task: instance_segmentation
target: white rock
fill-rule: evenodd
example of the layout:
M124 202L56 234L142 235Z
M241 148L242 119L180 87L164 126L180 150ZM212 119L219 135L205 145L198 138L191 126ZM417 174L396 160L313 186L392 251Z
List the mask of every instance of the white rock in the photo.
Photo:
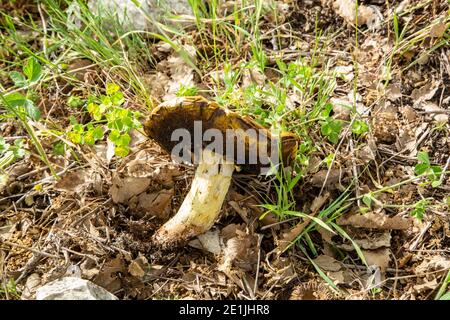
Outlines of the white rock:
M119 300L116 296L107 291L101 287L87 280L75 277L65 277L51 282L37 289L36 294L36 300Z
M107 16L110 15L117 15L118 20L122 23L125 29L146 30L156 31L152 20L164 23L164 19L172 15L193 15L188 1L178 0L91 0L89 3L89 8L94 14ZM140 3L139 8L134 2Z

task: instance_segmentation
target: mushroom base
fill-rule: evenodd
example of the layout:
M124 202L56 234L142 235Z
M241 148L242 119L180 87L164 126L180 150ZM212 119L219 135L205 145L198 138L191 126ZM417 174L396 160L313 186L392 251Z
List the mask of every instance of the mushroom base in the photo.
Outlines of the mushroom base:
M164 224L154 235L154 241L163 246L169 246L189 239L205 232L211 228L217 218L230 185L235 164L226 162L222 156L204 148L202 154L202 160L198 166L189 192L183 202L176 215Z

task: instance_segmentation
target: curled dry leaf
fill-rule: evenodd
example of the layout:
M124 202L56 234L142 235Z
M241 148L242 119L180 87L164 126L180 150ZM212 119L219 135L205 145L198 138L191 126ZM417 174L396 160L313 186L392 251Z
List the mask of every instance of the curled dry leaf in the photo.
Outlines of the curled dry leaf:
M422 107L425 111L430 113L433 120L437 122L439 124L444 124L448 123L449 119L449 115L445 113L447 112L446 111L435 104L431 102L424 102L423 104L422 102Z
M354 70L353 65L349 65L345 66L336 66L334 70L335 71L337 76L340 77L342 77L345 82L349 82L353 80L354 77L353 68Z
M411 218L403 218L399 216L390 217L383 212L378 213L370 212L365 214L355 213L349 213L344 215L337 220L338 225L349 225L355 227L369 228L373 229L388 230L403 230L408 229L411 225Z
M431 27L430 32L430 36L436 38L440 38L444 35L445 31L449 29L450 24L447 22L446 21L445 17L442 17L438 22Z
M259 69L255 68L246 68L243 70L242 81L242 87L245 88L249 87L251 84L255 84L259 86L263 86L266 80L266 78L265 74L260 71Z
M139 256L130 263L128 267L128 271L131 275L139 278L143 278L145 276L146 272L146 271L149 267L148 260L143 255L139 254Z
M328 277L332 280L334 284L342 284L352 282L353 278L352 274L344 269L342 263L332 257L325 255L319 255L314 261L322 271L324 271Z
M425 279L425 281L421 284L414 285L413 288L416 292L420 293L420 292L432 290L436 289L439 285L439 284L436 278L433 279L429 281Z
M390 247L391 238L391 234L388 230L384 232L380 232L369 234L365 234L361 232L354 234L350 235L356 244L362 249L373 250L386 247ZM348 242L347 243L336 245L340 248L346 251L355 251L354 245Z
M112 185L110 189L110 194L114 203L127 203L129 199L143 192L150 186L151 180L148 178L125 177L122 179L117 175L112 178Z
M358 24L357 26L366 25L370 28L375 29L379 28L382 18L378 8L374 6L368 6L361 4L358 5L358 16L356 16L356 0L334 0L333 7L337 14L345 20L349 24L353 25Z
M439 87L440 82L430 81L427 84L419 88L413 90L411 94L411 97L414 102L414 106L420 105L422 102L427 101L433 98L437 91Z
M401 89L399 85L393 84L391 84L387 87L386 92L386 96L390 101L394 101L402 97Z
M164 189L157 192L149 192L151 193L144 192L132 197L128 202L130 207L138 216L139 219L147 215L155 216L159 219L164 220L168 219L171 212L171 201L174 194L174 188L168 190Z
M166 92L163 98L164 101L168 101L175 98L177 93L182 86L189 87L195 86L194 79L194 70L185 59L176 53L173 53L164 63L166 64L165 67L170 73L170 79L166 86L165 92ZM191 61L195 63L196 54L196 50L194 46L185 45L183 47L190 57Z
M24 288L22 292L21 299L24 300L30 300L34 298L37 289L40 287L41 283L41 278L39 274L37 273L32 273L27 279Z
M201 235L197 236L197 238L189 242L189 245L195 248L203 250L210 252L214 254L219 254L222 252L223 246L223 242L220 235L220 231L218 230L210 230Z
M330 101L333 106L333 113L334 113L333 117L337 119L345 120L349 120L352 109L352 103L346 99L345 98L343 99L334 97L330 99Z
M222 259L218 269L226 273L231 270L233 266L245 271L250 271L254 269L257 259L256 247L257 241L255 236L251 235L244 231L242 226L234 224L231 224L222 229L222 236L224 240L225 246Z
M370 266L374 265L380 268L381 272L384 273L389 264L390 258L390 252L389 248L378 248L380 249L370 250L362 250L364 256L366 260L368 265Z
M90 182L88 174L90 174L84 170L78 170L69 172L68 172L62 176L62 178L55 183L55 189L59 191L63 191L73 193L78 193L84 190Z
M319 255L314 261L322 270L329 271L337 271L341 270L342 267L341 263L332 257L325 255Z
M321 187L325 184L326 188L330 190L338 189L340 187L338 186L341 174L341 170L339 169L331 169L327 178L327 172L329 171L324 169L319 171L312 176L311 180L311 184L316 187Z
M414 273L417 274L422 274L426 273L441 270L445 270L443 271L450 269L450 259L446 257L439 255L435 255L428 259L427 259L423 261L416 267L415 266Z
M343 227L347 233L355 242L361 249L372 250L381 248L390 247L391 235L389 231L366 232L362 232L358 228L356 233L352 229ZM334 245L346 251L354 251L355 249L352 243L347 241L343 243L343 239L339 236L335 236L329 231L321 227L317 228L322 238L323 242Z
M94 279L94 283L104 288L110 292L114 292L118 290L122 287L122 282L117 274L120 273L124 273L128 270L125 265L125 261L119 256L105 263L98 274Z

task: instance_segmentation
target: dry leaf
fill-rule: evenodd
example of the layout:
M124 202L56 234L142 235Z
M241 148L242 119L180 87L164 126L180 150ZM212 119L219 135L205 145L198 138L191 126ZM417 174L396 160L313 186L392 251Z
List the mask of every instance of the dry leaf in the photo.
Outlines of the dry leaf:
M382 18L378 8L374 6L368 6L360 4L358 6L358 15L357 19L356 18L356 0L334 0L333 7L337 14L343 18L346 22L352 25L355 25L357 20L359 26L366 25L370 28L377 29L380 25Z
M255 84L259 86L263 86L266 80L266 78L265 74L260 71L259 69L255 68L245 68L243 69L242 82L242 88L246 88L250 86L251 84Z
M203 250L210 252L214 254L218 254L221 253L222 249L222 241L220 238L220 231L218 230L214 230L212 231L208 231L205 233L201 235L197 236L197 238L189 242L189 245L195 248Z
M425 102L423 103L422 104L422 108L427 112L431 112L431 115L435 121L439 124L444 124L448 123L449 119L449 115L445 113L447 112L446 111L435 104L431 102Z
M378 213L370 212L365 214L355 213L349 213L344 215L337 220L338 225L350 225L355 227L359 227L375 229L388 230L404 230L409 228L411 224L411 219L407 218L403 218L399 216L390 217L382 212Z
M118 290L122 287L122 282L117 275L118 272L124 273L127 270L125 266L124 260L119 256L112 260L111 260L104 264L98 275L94 279L94 283L104 288L110 292L114 292Z
M326 187L330 190L336 189L338 188L337 184L339 183L340 173L341 173L340 169L331 169L330 172L327 178L327 172L329 171L324 169L319 171L312 176L311 180L311 184L316 187L322 187L326 181Z
M68 172L62 176L62 178L56 182L55 187L56 190L74 193L78 193L84 190L90 182L88 178L87 174L85 170L78 170L76 171Z
M329 256L325 255L319 255L314 261L322 270L335 272L341 270L342 266L340 262L333 258Z
M130 198L143 192L150 186L151 180L147 178L141 178L129 177L121 178L116 174L112 180L112 185L109 192L111 196L114 203L126 203Z
M416 285L413 286L414 290L420 293L421 292L431 290L433 290L437 288L439 284L436 278L435 278L430 281L426 281L422 284Z
M390 258L390 250L387 248L379 248L381 249L371 250L362 250L363 254L366 259L367 263L369 266L374 265L379 267L382 273L384 273L389 264Z
M425 85L420 88L414 89L411 94L411 97L414 102L414 105L418 105L423 102L429 100L433 98L439 87L439 83L438 83L431 81Z
M382 232L378 232L374 234L365 234L360 231L358 233L352 234L348 232L355 243L362 249L373 250L381 248L390 247L391 235L389 231ZM338 247L346 251L355 251L354 245L349 242L348 243L335 245Z
M149 266L148 261L143 255L139 254L139 256L130 263L128 267L128 270L131 275L139 278L143 278Z
M226 273L230 271L233 266L244 271L252 271L256 264L257 259L256 244L256 237L241 230L238 225L229 225L222 230L222 236L224 240L225 246L222 259L218 269Z
M445 31L449 28L449 24L447 22L446 24L445 18L441 18L439 22L431 27L430 32L430 36L436 38L440 38L444 35Z
M168 219L171 212L171 201L174 194L174 189L168 189L170 190L163 189L163 190L156 192L149 193L145 192L141 193L137 196L133 197L129 200L129 205L139 219L147 215L155 216L159 219L164 220Z

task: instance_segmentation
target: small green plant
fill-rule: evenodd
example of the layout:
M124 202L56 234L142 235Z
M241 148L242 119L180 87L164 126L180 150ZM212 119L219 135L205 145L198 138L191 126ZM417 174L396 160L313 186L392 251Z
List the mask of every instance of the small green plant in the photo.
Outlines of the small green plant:
M3 295L4 297L8 297L11 299L20 299L20 295L18 291L17 290L16 284L13 278L10 278L8 282L6 282L3 286L0 282L0 299Z
M352 133L356 134L357 135L361 135L368 132L369 131L369 127L367 123L365 121L359 120L355 120L352 125Z
M83 106L84 106L85 102L83 99L77 96L70 96L67 100L67 105L71 108L79 108Z
M140 113L136 111L132 111L121 107L125 101L123 94L117 84L111 83L106 84L106 94L99 97L93 96L88 99L87 106L87 110L94 121L86 124L80 124L73 116L71 119L72 128L67 134L68 138L73 142L77 144L93 145L99 140L104 138L105 131L104 124L109 131L108 138L115 146L115 155L125 157L129 152L129 144L131 140L129 133L132 129L140 128L141 124L138 120L140 117Z
M178 97L189 96L195 96L197 95L199 90L198 89L196 86L189 86L181 85L176 94Z
M32 99L30 98L32 94L30 90L27 90L27 94L24 95L18 92L14 92L5 96L5 98L10 105L15 108L22 118L30 117L33 120L39 120L41 114L39 108L36 107ZM26 64L22 68L23 73L16 71L12 71L9 75L14 84L18 88L24 88L28 87L39 80L41 77L41 67L35 58L30 58Z
M322 135L328 139L331 143L336 144L338 143L340 134L343 127L344 123L342 120L331 118L333 117L327 116L321 121L321 125L320 130Z
M438 292L435 297L435 300L450 300L450 291L449 291L445 293L449 284L450 284L450 269L447 273L446 277L445 277L443 282Z
M419 162L415 167L415 171L416 175L423 175L427 177L433 188L437 187L441 184L440 177L442 173L442 168L438 166L432 165L431 164L429 158L429 156L427 152L418 152L417 158Z
M0 171L7 167L16 160L24 157L26 153L24 146L24 139L16 139L13 145L7 143L3 137L0 137Z
M410 214L414 217L421 221L422 221L427 207L429 203L427 199L423 199L414 204L413 208Z
M4 94L0 92L0 101L2 106L6 109L7 113L17 120L26 130L43 161L49 168L53 176L56 177L56 173L46 154L44 149L41 144L32 125L29 120L39 121L41 113L38 107L34 103L33 98L32 100L33 92L29 88L40 79L42 75L42 69L37 60L32 56L22 68L23 73L16 71L12 71L9 75L17 88L26 92L25 95L17 91L11 91L8 93Z

